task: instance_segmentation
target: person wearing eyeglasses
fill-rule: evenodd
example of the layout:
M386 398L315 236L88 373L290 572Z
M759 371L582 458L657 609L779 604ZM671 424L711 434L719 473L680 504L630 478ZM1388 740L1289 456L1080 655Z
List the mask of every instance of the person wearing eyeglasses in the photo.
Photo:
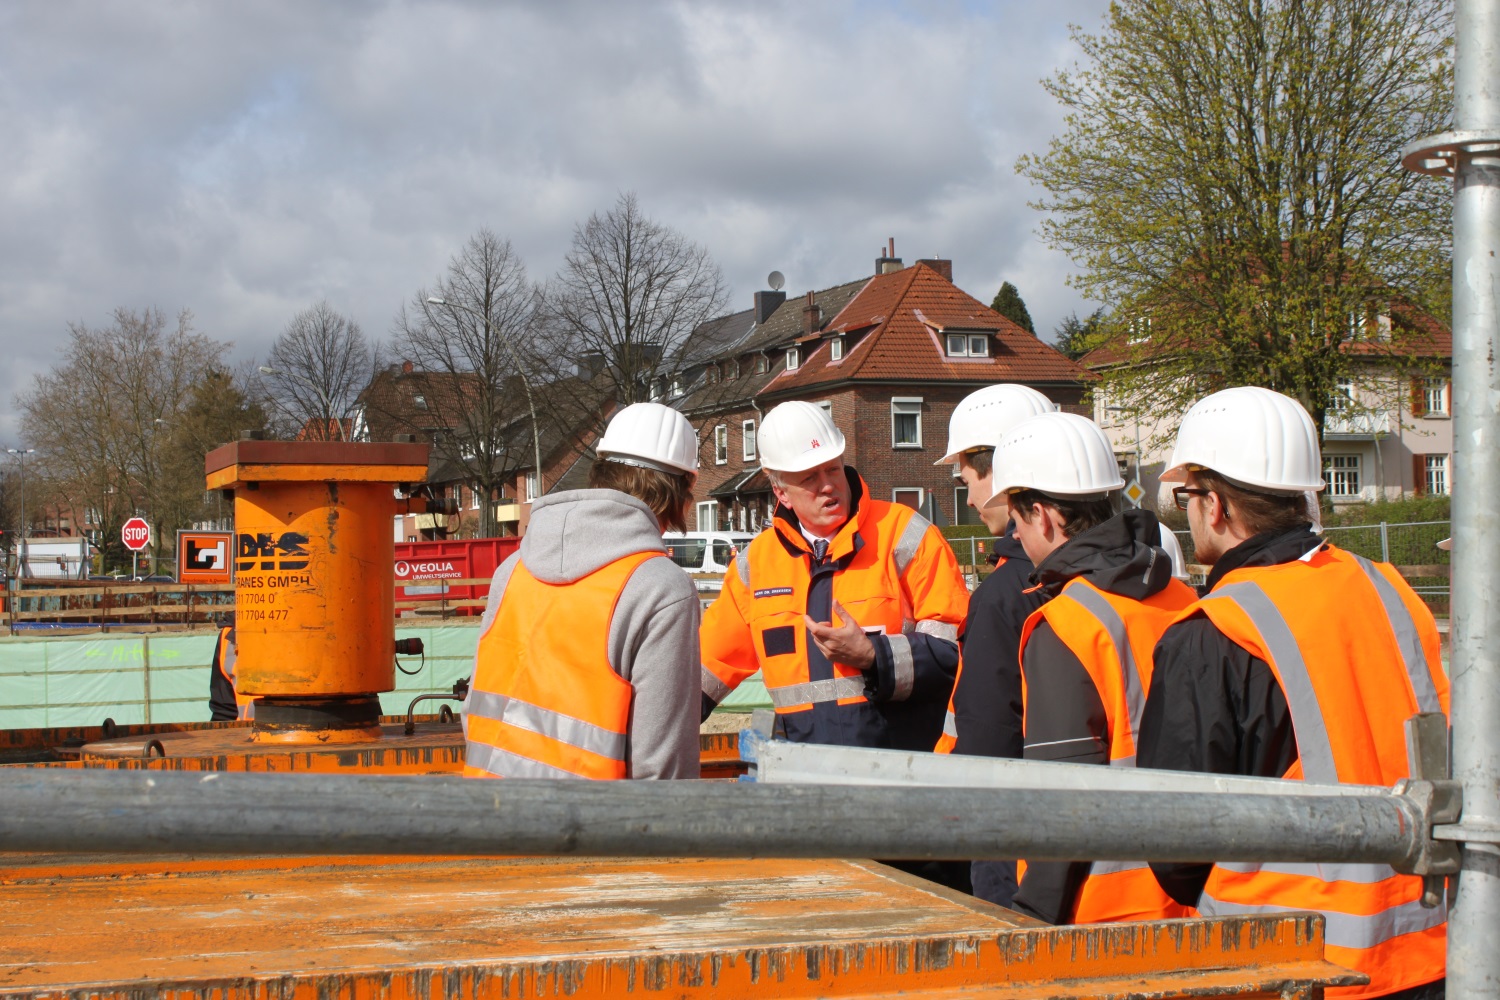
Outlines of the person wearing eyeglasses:
M992 507L1007 507L1019 541L1035 567L1030 577L1045 602L1024 621L1019 644L1024 706L1024 758L1133 767L1139 715L1149 681L1150 653L1165 627L1198 596L1173 576L1172 560L1161 546L1161 529L1153 512L1142 509L1116 513L1122 481L1110 443L1096 423L1076 414L1053 412L1035 416L1015 426L1001 440L994 454ZM1027 863L1011 907L1052 924L1186 917L1186 911L1162 892L1145 861L1091 861Z
M1188 516L1197 561L1212 566L1202 597L1165 631L1154 652L1152 676L1138 739L1137 766L1200 772L1391 786L1408 775L1403 722L1416 712L1448 712L1448 684L1441 667L1436 626L1430 611L1394 569L1329 544L1314 533L1308 497L1324 487L1316 426L1297 400L1261 387L1238 387L1216 393L1194 404L1181 422L1169 468L1161 475ZM1443 996L1446 913L1421 907L1422 880L1376 864L1152 864L1158 883L1173 898L1207 916L1308 909L1324 915L1327 959L1370 975L1369 986L1330 988L1329 998L1399 997L1426 1000Z

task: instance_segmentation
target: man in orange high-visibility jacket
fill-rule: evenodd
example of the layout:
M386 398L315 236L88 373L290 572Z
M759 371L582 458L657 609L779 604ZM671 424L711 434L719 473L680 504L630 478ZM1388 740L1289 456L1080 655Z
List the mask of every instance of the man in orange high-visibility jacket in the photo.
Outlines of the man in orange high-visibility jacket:
M775 407L764 418L757 441L778 502L772 525L741 550L718 598L705 614L701 632L703 717L745 678L760 669L781 726L793 741L930 751L940 735L957 662L957 637L969 598L953 553L937 530L911 508L874 499L856 472L843 464L844 437L821 407L795 400Z
M1012 429L996 447L993 506L1005 505L1014 521L1016 536L1036 566L1031 576L1048 601L1028 617L1019 640L1025 707L1025 758L1134 767L1136 732L1149 678L1150 652L1170 621L1197 596L1172 575L1172 560L1160 546L1160 525L1152 512L1135 509L1116 515L1117 490L1123 486L1110 443L1095 423L1079 415L1054 412L1033 417ZM1188 912L1162 892L1145 860L1027 863L1011 907L1048 923L1084 923L1181 917Z
M253 720L255 696L240 694L237 688L237 647L233 626L227 626L220 629L211 663L210 702L211 722Z
M1423 603L1390 565L1376 564L1326 543L1311 531L1307 494L1324 486L1316 429L1299 403L1267 389L1240 387L1206 397L1185 415L1164 481L1184 483L1173 492L1188 516L1197 560L1213 566L1204 597L1169 627L1154 652L1154 671L1138 741L1140 767L1389 786L1408 776L1403 722L1414 713L1448 711L1448 684L1441 667L1435 622ZM1225 863L1215 865L1153 864L1158 880L1176 898L1210 916L1307 909L1324 915L1326 958L1369 975L1369 986L1329 988L1330 998L1393 996L1428 1000L1444 993L1446 920L1445 907L1422 908L1422 880L1376 864Z

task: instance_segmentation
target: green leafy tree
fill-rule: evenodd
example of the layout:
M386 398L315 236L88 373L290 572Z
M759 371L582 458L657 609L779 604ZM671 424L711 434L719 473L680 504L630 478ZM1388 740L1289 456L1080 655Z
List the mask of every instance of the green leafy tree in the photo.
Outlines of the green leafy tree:
M1122 363L1104 373L1106 391L1145 409L1182 408L1206 391L1228 384L1261 384L1300 398L1320 425L1339 380L1370 378L1372 354L1414 364L1423 346L1400 308L1406 301L1426 305L1443 279L1450 237L1446 189L1401 170L1398 153L1406 141L1444 130L1451 101L1451 17L1447 0L1116 0L1100 34L1072 29L1084 62L1047 80L1047 88L1068 110L1066 130L1045 154L1022 157L1017 169L1045 189L1043 236L1080 266L1076 286L1113 309L1108 331Z
M1035 329L1031 316L1016 286L1008 281L1004 281L991 305L992 310L1010 319L1018 325L1034 335Z
M1071 360L1079 360L1099 343L1105 315L1104 311L1101 307L1084 319L1080 319L1076 312L1071 314L1062 321L1055 330L1054 346Z

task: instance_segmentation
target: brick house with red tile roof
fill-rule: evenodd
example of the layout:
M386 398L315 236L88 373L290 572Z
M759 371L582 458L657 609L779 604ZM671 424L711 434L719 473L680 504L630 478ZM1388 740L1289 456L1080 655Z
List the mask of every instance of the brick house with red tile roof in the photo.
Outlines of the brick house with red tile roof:
M1089 371L952 284L952 261L931 259L904 268L893 247L877 261L875 275L786 301L780 293L761 292L737 339L724 339L704 361L686 395L674 401L700 429L700 473L694 500L699 529L757 530L773 509L769 484L759 466L754 436L765 411L785 400L802 399L827 406L848 440L845 460L862 474L875 497L920 507L940 523L978 523L951 468L932 464L944 454L949 416L957 402L977 388L996 382L1018 382L1036 388L1058 403L1081 412Z

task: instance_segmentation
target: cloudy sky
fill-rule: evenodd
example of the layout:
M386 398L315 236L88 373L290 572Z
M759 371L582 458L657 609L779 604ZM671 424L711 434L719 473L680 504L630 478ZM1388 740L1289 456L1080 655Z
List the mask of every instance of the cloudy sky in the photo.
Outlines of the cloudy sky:
M199 330L234 344L234 360L260 358L293 314L322 298L383 340L399 305L435 277L471 233L483 226L512 241L537 279L556 272L575 224L634 190L644 212L704 245L722 265L737 309L779 268L792 294L868 275L888 236L902 257L950 256L958 285L987 302L1004 279L1016 282L1045 336L1070 312L1091 307L1065 285L1071 263L1039 243L1033 189L1013 172L1018 155L1044 149L1062 115L1038 81L1076 59L1067 24L1099 26L1107 0L850 2L355 2L156 0L131 4L39 0L0 6L0 443L16 443L15 396L56 361L70 321L102 327L116 308L192 309Z

